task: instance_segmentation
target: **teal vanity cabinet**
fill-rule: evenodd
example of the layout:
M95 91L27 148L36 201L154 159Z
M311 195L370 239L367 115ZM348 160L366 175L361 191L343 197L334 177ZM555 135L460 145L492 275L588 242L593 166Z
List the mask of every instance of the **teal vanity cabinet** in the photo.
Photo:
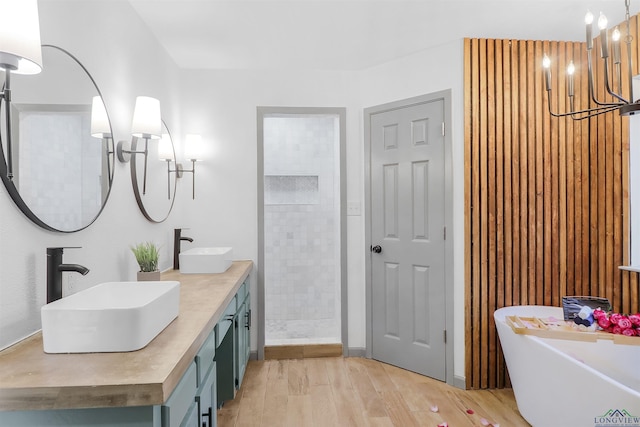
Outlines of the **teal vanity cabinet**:
M0 425L16 427L29 426L76 426L99 425L103 427L143 426L154 427L216 427L216 391L215 386L216 372L214 359L215 355L215 332L212 331L183 375L164 405L130 407L95 408L0 412Z
M98 425L105 427L216 427L216 408L222 402L233 398L242 381L249 354L249 277L253 264L251 260L234 261L226 273L185 275L175 270L163 273L162 279L181 281L179 316L144 348L136 351L119 353L44 354L42 334L37 333L0 352L0 426L23 427L30 426L49 427ZM221 399L218 392L224 392Z
M249 282L245 281L240 287L234 297L228 305L216 327L218 345L216 349L217 389L217 405L220 409L225 401L234 399L236 391L240 388L250 353L250 330L251 322Z

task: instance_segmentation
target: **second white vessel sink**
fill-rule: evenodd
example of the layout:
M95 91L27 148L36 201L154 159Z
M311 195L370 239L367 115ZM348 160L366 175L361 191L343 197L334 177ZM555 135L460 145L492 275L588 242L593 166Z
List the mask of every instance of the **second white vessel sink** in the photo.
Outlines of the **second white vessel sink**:
M184 274L211 273L224 273L232 264L233 251L231 247L201 247L187 250L179 254L180 272Z
M103 283L45 305L41 310L42 329L44 352L51 353L125 352L137 350L144 347L178 316L179 308L180 283L176 281L142 281L140 282L111 282Z

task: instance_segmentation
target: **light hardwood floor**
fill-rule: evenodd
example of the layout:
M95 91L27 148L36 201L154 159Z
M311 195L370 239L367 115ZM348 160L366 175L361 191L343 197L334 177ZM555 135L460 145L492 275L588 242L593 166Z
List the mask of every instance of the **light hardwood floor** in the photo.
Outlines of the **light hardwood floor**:
M406 427L417 426L435 426L446 421L450 427L482 426L484 419L495 426L508 427L528 427L528 423L520 416L511 390L484 390L464 391L426 377L369 359L339 358L251 361L248 365L243 384L235 399L226 403L218 412L218 427L263 426L275 427L338 426ZM432 412L432 406L438 406L438 412Z

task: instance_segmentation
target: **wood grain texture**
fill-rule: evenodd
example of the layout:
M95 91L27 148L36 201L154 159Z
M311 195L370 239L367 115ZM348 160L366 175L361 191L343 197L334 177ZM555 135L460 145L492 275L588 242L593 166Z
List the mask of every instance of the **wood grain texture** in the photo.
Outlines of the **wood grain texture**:
M265 360L280 359L299 359L325 357L336 357L342 355L343 349L341 344L308 344L304 345L284 345L264 346L264 356Z
M303 426L315 427L338 426L350 427L373 426L401 427L420 426L433 426L446 422L451 426L481 426L483 418L494 424L515 427L530 426L519 414L511 389L466 391L454 388L442 382L369 359L336 357L315 359L293 360L250 361L242 386L235 399L218 411L218 427ZM291 383L308 385L304 387L286 387ZM432 411L432 406L438 406L437 412ZM293 381L289 379L289 375L296 377ZM466 413L471 408L474 414Z
M42 335L38 333L0 352L0 410L27 410L159 405L166 401L242 283L252 269L253 261L236 261L226 273L205 275L183 275L175 271L163 273L162 279L181 281L180 298L180 311L178 317L144 348L138 351L123 353L58 354L47 354L43 352Z
M629 264L629 119L614 112L581 122L549 115L541 61L545 52L552 58L552 89L549 102L552 111L564 112L570 109L564 70L571 60L577 65L575 109L591 108L588 90L585 43L574 42L477 39L466 39L464 43L465 233L465 335L466 385L474 390L510 386L492 315L496 309L504 306L533 304L559 306L565 295L589 295L609 298L616 311L627 312L639 310L638 273L619 271L618 266ZM603 68L599 56L595 67L597 96L604 102L613 102L601 83ZM632 53L636 64L640 53L638 16L631 17ZM622 49L623 67L627 62L626 45ZM596 40L593 52L598 51L600 42ZM629 83L623 81L622 89L626 91Z

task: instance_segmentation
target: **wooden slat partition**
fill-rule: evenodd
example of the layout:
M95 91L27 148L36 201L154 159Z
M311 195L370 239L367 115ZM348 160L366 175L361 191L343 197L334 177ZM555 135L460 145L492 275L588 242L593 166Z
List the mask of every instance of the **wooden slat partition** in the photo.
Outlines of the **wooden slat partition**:
M571 42L465 39L465 152L466 316L466 381L469 388L500 388L510 385L492 316L496 309L504 306L534 304L560 306L562 295L590 295L610 298L615 310L626 312L639 309L638 274L619 271L618 266L629 264L629 139L628 120L615 112L582 121L553 117L549 114L541 60L545 52L552 58L552 87L550 105L553 112L564 112L570 109L563 71L571 60L576 66L576 108L593 108L588 98L587 57L584 43ZM600 64L595 67L598 98L611 102L600 82L603 71L597 39L593 50ZM640 50L637 17L632 17L631 24L633 62L636 68ZM623 67L626 67L626 49L623 45ZM627 92L628 83L624 82L623 91Z

